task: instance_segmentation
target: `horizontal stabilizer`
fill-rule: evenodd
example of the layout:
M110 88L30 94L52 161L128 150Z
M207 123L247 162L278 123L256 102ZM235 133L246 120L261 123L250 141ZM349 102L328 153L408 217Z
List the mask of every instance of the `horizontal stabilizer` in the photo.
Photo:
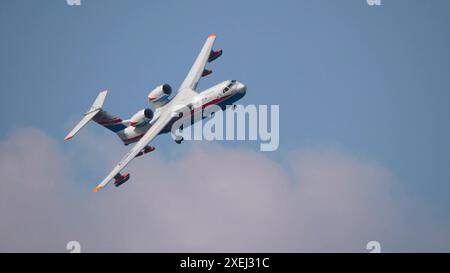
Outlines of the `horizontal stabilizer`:
M101 111L107 94L107 90L103 90L105 91L100 92L96 99L95 100L89 111L85 113L83 118L82 119L71 131L64 139L65 140L70 140L74 136L91 120Z
M69 140L88 123L101 109L98 109L94 111L91 111L82 118L82 119L72 130L64 139L65 140Z

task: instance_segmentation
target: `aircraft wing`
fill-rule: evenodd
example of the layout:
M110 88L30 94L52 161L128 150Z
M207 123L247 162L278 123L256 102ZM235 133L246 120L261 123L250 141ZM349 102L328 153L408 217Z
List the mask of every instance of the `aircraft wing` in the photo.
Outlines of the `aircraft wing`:
M139 152L159 134L159 132L165 128L172 118L170 114L168 113L161 116L149 129L145 134L121 160L108 175L97 187L93 189L93 192L97 192L106 186L120 171L126 167L128 163L132 161Z
M179 92L187 92L195 90L205 68L205 66L208 61L216 37L215 33L208 36L208 37L204 45L194 63L187 76L180 87Z

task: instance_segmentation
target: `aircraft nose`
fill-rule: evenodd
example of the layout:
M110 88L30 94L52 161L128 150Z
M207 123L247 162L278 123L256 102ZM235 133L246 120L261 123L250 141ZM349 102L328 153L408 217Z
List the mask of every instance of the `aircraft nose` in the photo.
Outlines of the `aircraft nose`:
M237 89L238 93L245 93L247 89L245 84L244 84L240 82L237 84Z

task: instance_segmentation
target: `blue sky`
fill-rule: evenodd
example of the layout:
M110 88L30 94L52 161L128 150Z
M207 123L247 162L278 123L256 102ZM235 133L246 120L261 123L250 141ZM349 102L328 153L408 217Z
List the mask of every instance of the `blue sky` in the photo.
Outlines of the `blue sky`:
M336 147L357 157L366 158L389 169L396 178L395 190L421 199L442 217L447 217L450 206L448 195L450 191L450 127L448 122L450 94L450 38L449 0L430 1L382 0L382 6L370 7L363 0L323 1L100 1L82 0L82 6L68 6L64 0L40 1L4 1L0 10L0 79L2 124L0 139L5 139L13 131L24 126L40 129L54 139L63 153L72 151L71 144L61 140L89 106L99 91L106 88L110 91L106 104L107 110L127 119L138 110L147 107L146 94L157 85L168 83L176 88L184 78L206 37L211 33L217 33L216 47L224 49L223 57L208 66L215 72L201 81L200 90L226 79L238 79L249 87L242 104L280 104L280 150L265 155L283 166L289 164L286 158L292 150L316 147ZM181 148L167 137L155 141L159 150L171 155ZM91 124L88 129L102 142L116 137L100 127ZM252 142L221 143L222 146L258 151L259 144ZM79 163L74 163L72 173L78 167L83 170L75 175L98 179L101 175ZM117 140L117 151L123 153L126 149Z

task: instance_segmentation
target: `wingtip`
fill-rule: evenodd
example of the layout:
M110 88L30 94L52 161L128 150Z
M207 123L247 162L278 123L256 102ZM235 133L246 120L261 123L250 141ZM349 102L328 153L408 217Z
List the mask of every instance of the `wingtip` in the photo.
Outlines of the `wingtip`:
M103 187L102 186L98 186L96 187L91 191L95 193L100 191Z
M217 35L213 33L214 34L211 34L207 37L209 38L213 38L214 36L214 39Z
M73 138L71 137L74 137L69 135L65 137L64 140L67 141L71 139Z

